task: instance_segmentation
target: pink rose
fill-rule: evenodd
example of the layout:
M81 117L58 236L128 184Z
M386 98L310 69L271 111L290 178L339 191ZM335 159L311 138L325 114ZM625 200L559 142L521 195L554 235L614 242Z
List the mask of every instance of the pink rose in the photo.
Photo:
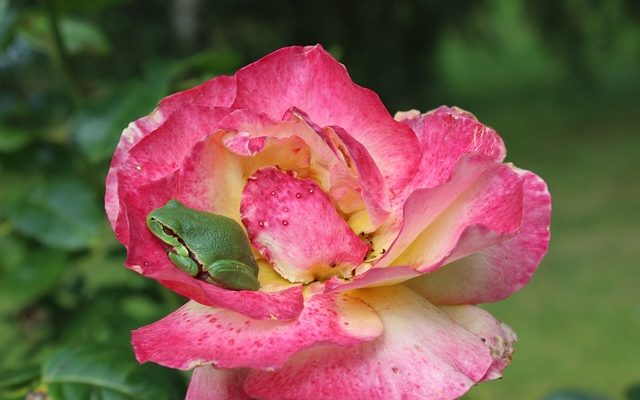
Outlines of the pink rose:
M128 250L126 266L191 299L183 307L158 322L132 332L136 359L179 369L194 369L187 399L452 399L463 395L473 384L498 377L510 361L515 336L511 329L474 304L501 301L527 283L546 252L549 239L550 197L544 182L534 174L503 163L506 151L499 135L466 111L444 106L424 114L414 111L399 113L393 119L375 93L352 82L345 68L319 46L283 48L229 76L216 77L197 87L163 99L153 113L134 122L123 132L107 177L106 210L115 233ZM226 289L189 276L171 263L160 240L151 234L144 222L149 212L173 198L192 208L232 217L244 226L260 267L258 291Z

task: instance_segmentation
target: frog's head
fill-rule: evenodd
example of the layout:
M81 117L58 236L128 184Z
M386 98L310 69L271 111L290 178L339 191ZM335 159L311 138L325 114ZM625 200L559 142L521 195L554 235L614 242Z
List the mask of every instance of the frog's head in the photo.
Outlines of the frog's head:
M164 206L156 209L149 213L147 217L147 225L149 229L154 235L167 244L174 246L178 246L179 244L176 233L181 231L181 220L188 211L188 209L176 200L169 200Z

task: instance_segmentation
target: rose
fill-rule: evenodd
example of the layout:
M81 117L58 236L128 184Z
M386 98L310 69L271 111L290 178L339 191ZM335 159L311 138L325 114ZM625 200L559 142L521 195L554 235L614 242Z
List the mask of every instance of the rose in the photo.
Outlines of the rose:
M199 86L163 99L153 113L130 124L121 137L107 177L106 210L116 235L128 250L126 266L192 300L162 320L134 331L132 340L137 359L180 369L195 368L187 396L191 399L387 399L404 398L455 399L475 383L499 377L509 362L516 334L474 304L502 300L527 283L546 251L549 238L550 197L543 181L532 173L502 163L506 150L498 134L461 109L442 107L422 115L415 110L390 116L374 92L353 84L344 68L319 46L283 48L229 76L217 77ZM145 221L148 214L173 198L189 207L231 217L244 226L259 262L259 291L233 291L202 281L176 268L167 257L162 243L148 231Z

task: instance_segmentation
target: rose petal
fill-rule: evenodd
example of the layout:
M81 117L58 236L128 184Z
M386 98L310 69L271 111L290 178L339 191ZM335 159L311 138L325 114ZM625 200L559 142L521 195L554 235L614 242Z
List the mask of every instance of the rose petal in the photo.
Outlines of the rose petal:
M222 143L224 136L231 133L224 130L219 130L205 139L193 145L192 149L183 161L179 171L178 186L176 190L176 198L189 207L206 211L232 218L239 222L239 207L241 195L245 182L242 170L242 158L228 150Z
M129 192L141 185L161 178L175 171L195 143L212 133L224 115L228 113L228 109L218 108L211 108L189 104L183 106L182 112L172 114L153 133L139 140L124 156L116 172L117 176L117 187L112 187L111 190L117 190L120 203L118 210L125 209L122 199ZM114 229L120 241L126 245L129 239L127 225L127 221L122 212L118 211Z
M358 275L353 279L349 280L345 280L335 277L331 278L325 282L325 289L327 293L342 292L361 288L387 286L398 284L421 275L415 268L403 266L389 268L372 268Z
M338 126L334 126L329 129L329 133L334 132L332 138L336 136L341 140L344 150L337 149L343 152L343 155L352 161L358 174L362 192L362 196L367 208L374 229L381 225L388 216L390 206L387 194L387 189L381 173L367 149L347 132ZM341 144L335 139L332 139L337 146Z
M230 107L235 99L236 91L236 84L235 77L231 76L218 76L190 89L179 92L166 97L160 101L159 106L163 110L163 114L169 112L173 112L178 109L187 104L200 105L210 107Z
M354 190L359 193L366 208L372 224L368 232L375 230L389 214L390 207L388 193L384 180L380 171L366 148L341 127L333 126L321 128L314 123L307 114L300 110L293 108L286 112L292 120L302 119L316 134L315 138L322 138L323 145L314 142L309 144L311 148L326 147L341 161L342 168L332 168L330 177L332 181L332 197L337 200L343 213L351 213L360 209L355 201L355 208L345 208L341 201L341 196L336 196L336 192L346 189ZM350 178L348 171L357 175L356 185L352 186L348 180L346 184L336 186L333 182L337 179L339 183L346 178ZM347 192L347 196L352 193Z
M207 307L191 301L172 314L151 325L135 330L132 335L132 341L138 362L151 361L172 368L189 369L199 365L214 363L217 367L228 368L248 367L269 369L281 367L294 353L317 343L333 343L345 346L357 345L375 338L382 333L382 325L376 313L362 301L346 294L334 295L312 294L305 302L304 309L296 321L254 320L238 313L221 308Z
M501 371L505 369L511 362L511 356L514 351L513 346L517 340L516 335L509 326L497 320L486 311L478 307L469 305L464 305L460 306L439 306L440 310L447 314L453 321L463 326L470 331L481 337L486 346L490 349L493 362L482 380L492 380L502 377Z
M207 365L202 367L195 368L192 374L185 400L252 400L244 391L243 386L247 371L243 369L218 369Z
M421 151L420 166L411 185L411 190L436 187L448 181L454 169L463 155L472 153L481 155L488 159L499 162L503 160L507 153L502 140L495 130L482 124L472 114L458 108L442 106L425 114L401 120L412 128L420 140Z
M337 274L347 274L362 262L369 247L361 241L337 213L328 197L313 180L305 179L297 179L291 174L272 167L262 169L252 175L244 189L241 204L242 221L246 228L253 245L274 267L285 278L293 282L308 282Z
M547 250L550 236L549 228L551 205L551 198L544 181L531 172L516 169L523 179L523 205L522 222L517 235L471 255L458 260L435 272L410 281L409 285L433 302L440 304L475 304L502 300L525 285L530 279Z
M495 243L514 233L519 229L522 217L522 178L506 165L498 164L481 176L470 188L459 194L451 204L434 219L430 209L422 205L440 202L440 193L428 190L416 192L409 198L405 206L405 227L412 228L415 224L423 227L420 233L392 264L417 266L420 272L430 272L440 267L454 252L461 253L463 247L465 252L472 252ZM469 229L481 234L473 236L473 242L467 241Z
M281 49L244 68L237 72L237 96L233 106L237 108L245 108L264 113L275 119L279 119L292 107L297 107L307 113L311 119L320 126L340 126L348 132L367 149L378 166L391 193L399 193L414 175L419 155L416 151L419 145L414 133L405 125L393 120L376 94L353 83L344 67L335 60L320 46L307 47L290 47Z
M493 360L488 350L479 337L455 323L437 308L407 288L399 286L366 290L354 292L377 311L384 324L384 333L373 341L353 347L320 346L301 352L292 358L282 369L271 372L251 370L245 382L245 390L250 396L267 400L287 398L300 400L311 399L355 399L380 400L407 398L447 400L459 397L484 376Z
M489 161L483 157L474 155L469 155L462 158L451 175L449 181L435 188L427 189L419 189L413 192L405 201L402 212L397 218L399 225L398 232L392 243L388 244L385 252L375 264L376 268L383 268L393 263L414 241L431 224L459 199L461 195L467 191L474 193L472 189L474 185L478 185L482 178L486 179L497 170L501 168L501 164ZM378 235L385 236L393 234L393 229L389 232L382 232ZM378 242L385 242L383 238L377 237ZM496 203L501 199L495 199ZM440 238L435 242L441 242ZM384 246L384 243L377 246Z
M142 186L130 192L123 202L127 207L126 217L129 221L130 241L126 246L128 251L125 263L132 270L159 281L163 285L182 295L208 305L224 307L257 319L293 319L301 312L303 304L301 286L280 287L281 290L237 291L229 290L195 279L179 269L170 262L162 244L146 227L146 217L151 210L163 206L169 199L174 198L177 182L176 173L162 179Z
M284 168L289 168L296 171L309 169L309 150L298 137L283 138L261 137L249 144L251 139L241 134L225 131L218 131L217 133L195 145L180 169L180 179L176 196L188 206L227 216L240 222L240 206L242 191L248 178L259 168L277 163ZM243 156L236 152L252 151L252 156ZM252 146L243 149L239 146Z
M513 236L520 227L522 216L522 178L509 167L474 155L463 157L450 182L436 188L416 190L408 199L404 209L404 223L397 239L371 269L356 273L356 277L348 282L333 277L327 284L327 290L331 292L373 286L379 286L399 283L436 270L444 265ZM398 271L378 272L386 269L399 269ZM415 273L410 272L411 268L416 269Z
M117 173L126 154L134 146L143 138L161 126L174 111L189 103L205 105L210 108L217 107L228 107L235 98L235 77L219 76L189 90L177 93L162 99L152 113L133 122L123 131L111 162L106 181L105 208L111 225L115 228L120 210L120 204L118 196L118 184Z

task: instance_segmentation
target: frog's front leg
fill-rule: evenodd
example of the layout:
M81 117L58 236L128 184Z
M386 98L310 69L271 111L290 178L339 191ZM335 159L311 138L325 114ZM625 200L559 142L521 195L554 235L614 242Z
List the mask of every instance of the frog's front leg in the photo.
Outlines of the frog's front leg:
M183 255L176 253L171 252L167 254L169 258L173 264L183 271L194 277L198 275L200 271L198 264L192 259L188 256Z
M256 270L236 260L218 260L204 267L205 272L211 276L205 279L210 282L228 289L235 290L250 290L254 291L260 288Z

